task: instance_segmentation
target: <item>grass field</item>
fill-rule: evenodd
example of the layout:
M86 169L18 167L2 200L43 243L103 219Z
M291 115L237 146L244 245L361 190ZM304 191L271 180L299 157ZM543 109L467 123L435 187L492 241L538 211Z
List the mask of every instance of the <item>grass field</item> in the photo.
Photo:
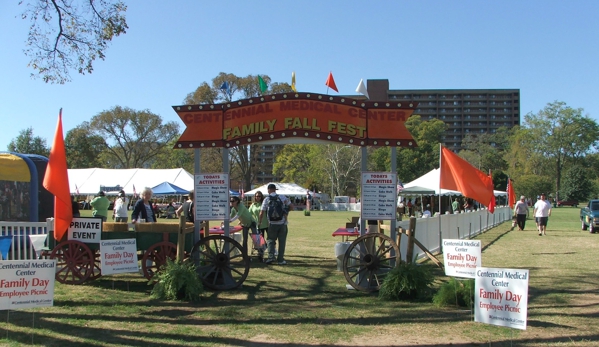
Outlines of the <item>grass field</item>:
M473 322L471 312L452 307L440 309L427 302L381 302L376 295L347 290L342 272L336 270L334 246L339 240L331 237L331 233L357 213L345 212L314 212L306 218L301 211L291 213L286 266L264 265L253 261L248 278L240 289L223 292L205 291L200 303L166 302L149 299L150 288L139 274L109 276L78 286L56 285L54 307L0 313L0 345L8 346L293 346L599 346L599 262L595 259L599 246L599 235L581 231L578 219L579 208L556 208L549 220L547 236L539 237L534 230L534 222L528 219L526 231L511 230L509 223L505 223L478 237L483 243L482 266L530 269L528 320L527 330L517 330ZM438 270L436 286L449 279Z

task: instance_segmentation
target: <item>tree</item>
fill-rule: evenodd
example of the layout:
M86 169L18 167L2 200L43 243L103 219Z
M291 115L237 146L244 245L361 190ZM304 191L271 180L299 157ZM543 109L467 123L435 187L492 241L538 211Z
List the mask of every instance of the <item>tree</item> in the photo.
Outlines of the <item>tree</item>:
M568 106L564 102L554 101L536 114L530 113L525 116L525 125L533 139L531 151L536 154L551 159L555 181L554 187L556 192L560 192L562 175L567 164L588 154L593 149L598 148L599 126L595 120L582 115L583 109L574 109Z
M358 186L360 183L360 146L355 146L330 144L328 145L322 146L323 154L322 156L330 167L326 167L325 172L329 172L332 185L331 191L332 197L345 194L349 186Z
M546 193L551 191L552 183L550 178L542 176L534 175L523 175L516 181L514 181L514 188L517 196L523 195L527 197L534 198L542 193Z
M588 169L584 168L579 165L573 165L565 173L560 192L560 199L585 201L592 195L594 188L588 173Z
M483 172L502 170L507 170L507 163L504 158L504 153L507 149L509 145L508 139L509 137L509 130L503 127L498 129L497 133L468 134L464 138L462 145L463 149L459 153L463 158Z
M109 110L101 112L92 118L90 126L94 134L100 135L106 140L107 146L106 154L109 161L106 166L116 168L128 168L149 167L152 162L168 143L179 137L179 125L174 122L163 123L160 116L153 114L147 110L137 111L117 106Z
M106 143L102 137L98 135L92 135L89 130L90 126L88 122L83 122L82 124L68 131L65 137L65 148L67 159L67 164L69 168L87 168L100 167L104 166L101 160L101 155L107 148Z
M36 154L47 157L49 154L50 150L47 145L46 140L38 136L33 136L33 127L26 128L28 129L20 131L18 136L14 139L12 139L8 146L8 151L13 152L25 154Z
M413 115L405 123L407 128L412 135L418 147L412 148L399 148L397 152L397 166L398 178L403 182L409 182L421 176L439 165L439 145L446 127L445 123L441 120L435 119L427 121L422 121L420 115Z
M273 172L285 182L295 182L305 187L315 190L323 188L324 175L322 175L323 170L320 170L321 164L317 159L322 153L318 145L296 144L284 145L278 154L273 166Z
M47 83L56 83L63 84L71 80L69 71L74 68L79 74L93 73L93 62L98 58L104 60L107 47L111 40L115 37L125 33L128 28L124 14L127 8L122 1L100 0L72 1L68 0L33 0L26 5L26 9L22 14L23 19L29 19L31 23L25 53L31 60L29 64L36 72L32 77L40 77Z
M234 98L245 99L277 92L292 91L290 86L284 83L271 85L269 90L262 93L259 86L257 75L249 75L245 77L239 77L233 74L228 74L220 71L219 75L212 79L211 85L204 82L193 92L188 94L184 101L186 105L199 104L210 104L222 102L229 102L234 100ZM231 181L243 181L243 187L249 188L264 165L258 158L258 146L240 145L229 150ZM270 77L266 75L259 75L268 85L271 81ZM202 149L202 153L206 152L215 151L215 149ZM213 156L213 152L206 155Z

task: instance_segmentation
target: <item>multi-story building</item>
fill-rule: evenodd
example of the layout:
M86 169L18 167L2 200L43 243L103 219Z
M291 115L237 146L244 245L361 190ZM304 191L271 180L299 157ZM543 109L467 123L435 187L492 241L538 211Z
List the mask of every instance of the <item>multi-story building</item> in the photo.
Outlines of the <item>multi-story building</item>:
M520 89L432 89L410 90L390 90L388 79L367 80L367 89L371 101L416 101L420 103L414 113L421 116L423 120L440 119L448 126L442 142L446 147L455 151L461 150L462 141L467 134L493 133L501 126L509 128L520 124ZM278 180L272 171L276 154L281 146L277 145L259 145L257 154L260 168L256 176L256 184L262 184ZM346 95L359 99L364 99L364 95Z
M389 90L389 80L382 79L380 80L368 80L367 87L370 100L375 101L415 101L420 103L414 113L421 116L423 120L439 119L448 125L443 140L445 146L455 151L460 151L463 138L468 134L493 133L500 127L510 128L520 124L520 89L434 89L412 90Z
M276 155L283 145L261 144L255 144L256 148L255 159L256 157L255 170L256 170L255 179L253 183L257 186L259 186L270 182L274 182L278 181L278 177L274 175L273 171L273 167Z

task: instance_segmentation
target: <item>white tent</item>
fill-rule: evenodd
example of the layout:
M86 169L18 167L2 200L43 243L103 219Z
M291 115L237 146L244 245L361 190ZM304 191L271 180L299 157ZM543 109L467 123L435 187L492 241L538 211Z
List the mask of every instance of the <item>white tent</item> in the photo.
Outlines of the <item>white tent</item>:
M285 183L271 182L276 185L277 189L277 194L288 196L305 196L308 189L302 187L294 183ZM245 193L246 196L251 196L257 192L257 191L261 191L265 196L268 194L267 188L268 184L264 185L256 188ZM319 197L321 196L317 193L310 191L310 194L315 197Z
M420 187L431 190L435 191L435 195L462 195L462 193L458 191L443 189L439 189L440 181L440 169L433 169L424 175L408 183L404 184L404 188L416 187ZM495 190L494 193L495 196L507 195L506 191L501 191Z
M133 187L138 195L144 187L154 187L164 182L168 182L187 190L192 190L194 186L194 179L192 175L182 168L172 169L111 169L91 168L89 169L69 169L68 171L70 190L70 194L90 195L94 195L98 193L102 187L118 187L123 190L129 195L133 194Z

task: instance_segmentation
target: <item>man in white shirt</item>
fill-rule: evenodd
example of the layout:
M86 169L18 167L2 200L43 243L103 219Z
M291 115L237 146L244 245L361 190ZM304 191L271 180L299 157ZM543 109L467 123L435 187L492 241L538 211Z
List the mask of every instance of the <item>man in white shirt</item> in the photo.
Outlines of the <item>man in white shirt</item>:
M113 215L115 218L115 222L127 222L128 220L128 208L127 210L128 203L127 199L123 190L122 192L119 192L118 197L114 204Z
M423 212L423 216L421 217L426 218L431 217L430 204L427 204L426 207L425 211Z
M551 204L546 200L546 196L543 192L540 196L540 200L537 201L534 206L534 214L537 224L538 228L539 236L546 235L546 229L548 218L551 214Z

